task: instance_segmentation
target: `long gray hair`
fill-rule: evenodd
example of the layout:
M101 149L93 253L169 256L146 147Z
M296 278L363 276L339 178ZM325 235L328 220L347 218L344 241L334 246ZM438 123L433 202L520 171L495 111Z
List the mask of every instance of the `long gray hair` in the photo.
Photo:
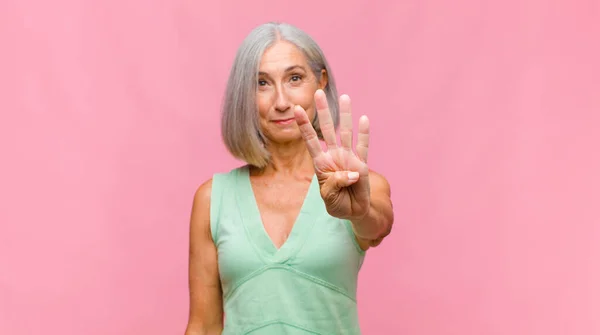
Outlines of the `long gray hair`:
M285 23L268 22L253 29L242 42L238 50L231 69L226 88L222 107L221 134L225 145L233 156L244 161L253 166L263 167L269 162L269 154L265 147L265 140L259 125L256 99L259 65L265 50L278 41L284 40L293 44L303 52L315 76L320 79L322 69L327 72L328 82L324 90L327 98L331 114L336 130L339 124L339 115L337 91L333 74L324 54L316 42L307 33L292 25ZM312 123L320 139L323 139L317 116Z

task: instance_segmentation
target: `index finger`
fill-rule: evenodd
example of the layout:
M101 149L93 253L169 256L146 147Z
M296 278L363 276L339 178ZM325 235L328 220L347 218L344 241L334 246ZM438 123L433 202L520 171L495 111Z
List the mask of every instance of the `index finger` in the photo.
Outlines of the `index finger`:
M303 138L304 139L311 157L315 158L322 154L323 152L318 136L309 119L305 111L302 107L298 105L294 107L294 114L301 133Z

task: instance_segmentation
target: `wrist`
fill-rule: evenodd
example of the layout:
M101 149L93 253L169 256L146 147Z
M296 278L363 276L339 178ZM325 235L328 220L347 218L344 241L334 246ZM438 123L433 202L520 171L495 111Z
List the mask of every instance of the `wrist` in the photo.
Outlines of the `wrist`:
M366 221L368 221L368 217L370 216L371 212L371 206L367 206L369 207L364 211L364 213L346 219L357 225L361 225Z
M371 219L370 219L372 212L370 206L362 215L346 219L351 222L351 224L355 234L359 238L368 240L369 238L368 233Z

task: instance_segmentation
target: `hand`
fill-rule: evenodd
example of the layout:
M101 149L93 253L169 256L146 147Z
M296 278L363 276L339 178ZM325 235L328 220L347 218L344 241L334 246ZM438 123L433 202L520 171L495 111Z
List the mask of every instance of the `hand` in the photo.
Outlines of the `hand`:
M368 213L370 206L370 194L369 171L367 164L367 157L369 137L369 121L366 116L362 116L359 121L359 130L356 147L356 154L352 149L352 122L350 98L346 95L342 95L339 100L340 106L340 146L337 139L325 93L321 90L317 90L315 94L315 100L321 131L328 150L323 151L316 132L303 108L297 105L294 109L296 120L314 163L315 172L319 182L321 195L329 214L342 219L357 220L362 218Z

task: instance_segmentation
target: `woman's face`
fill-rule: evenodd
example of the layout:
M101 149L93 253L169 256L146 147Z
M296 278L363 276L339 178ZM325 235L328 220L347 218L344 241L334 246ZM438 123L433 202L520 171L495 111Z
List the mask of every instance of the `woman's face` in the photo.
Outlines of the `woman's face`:
M318 88L324 89L327 83L327 71L322 70L320 78L315 77L303 53L294 45L281 40L266 50L260 62L257 96L257 101L261 130L270 142L285 143L301 139L301 134L294 117L293 107L298 104L306 111L310 120L315 117L314 94Z

